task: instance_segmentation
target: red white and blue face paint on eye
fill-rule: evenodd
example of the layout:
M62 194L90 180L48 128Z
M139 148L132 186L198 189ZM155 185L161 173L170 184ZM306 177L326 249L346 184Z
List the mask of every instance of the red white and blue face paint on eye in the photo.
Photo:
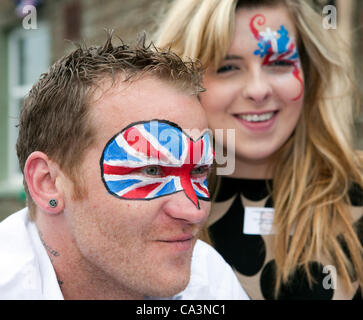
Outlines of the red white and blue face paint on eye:
M209 195L206 172L213 162L214 154L211 143L211 135L207 130L197 140L193 140L178 126L171 122L163 120L152 120L143 122L133 123L114 136L107 144L103 152L100 162L103 182L110 193L118 198L140 200L149 200L179 192L184 191L187 197L199 208L199 200L209 200Z
M265 16L261 14L257 14L250 20L250 28L252 33L258 42L259 49L255 50L254 54L263 58L263 65L268 65L276 63L286 64L293 66L293 76L299 81L301 88L299 95L292 100L297 101L303 96L304 88L304 83L301 77L299 69L300 69L300 60L296 44L295 43L284 26L282 24L278 31L272 31L269 27L264 31L258 31L257 26L261 26L265 24L266 20Z

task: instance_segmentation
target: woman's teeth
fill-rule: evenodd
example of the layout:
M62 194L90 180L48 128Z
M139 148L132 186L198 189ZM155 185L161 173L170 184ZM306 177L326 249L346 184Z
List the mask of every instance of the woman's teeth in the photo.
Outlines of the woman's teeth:
M242 115L238 115L238 117L246 121L251 122L261 122L270 120L274 115L274 112L268 112L270 113L258 114L260 115L254 114Z

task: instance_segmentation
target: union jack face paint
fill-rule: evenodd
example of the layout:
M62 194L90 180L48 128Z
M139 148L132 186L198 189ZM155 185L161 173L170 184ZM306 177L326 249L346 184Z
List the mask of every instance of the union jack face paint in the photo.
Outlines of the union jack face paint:
M290 36L286 28L282 24L277 32L268 28L264 31L260 31L256 28L265 24L266 20L265 16L261 14L257 14L250 20L250 28L252 33L258 42L258 49L254 51L254 55L259 55L263 60L263 65L269 65L274 63L278 63L293 66L293 76L299 81L301 88L299 95L292 100L294 101L298 100L302 97L304 90L304 84L299 71L300 65L300 60L296 44Z
M149 200L183 191L188 198L199 208L199 200L209 200L209 193L207 183L207 175L202 173L209 169L213 162L214 154L211 143L211 134L206 130L197 140L193 140L177 124L164 120L153 120L131 124L113 137L107 144L100 160L102 179L106 188L110 194L122 199Z

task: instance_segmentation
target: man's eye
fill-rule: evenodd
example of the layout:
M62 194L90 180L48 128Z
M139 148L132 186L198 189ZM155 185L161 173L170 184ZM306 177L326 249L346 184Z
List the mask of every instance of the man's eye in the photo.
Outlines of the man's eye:
M231 65L224 65L226 66L221 66L221 67L217 69L217 73L223 73L235 70L239 69L238 68L238 67Z
M141 174L142 173L146 175L153 176L159 176L163 175L163 173L162 169L158 166L147 166L141 170Z
M209 167L207 166L200 166L202 167L193 168L195 169L191 170L191 175L196 176L202 176L207 175L209 171Z

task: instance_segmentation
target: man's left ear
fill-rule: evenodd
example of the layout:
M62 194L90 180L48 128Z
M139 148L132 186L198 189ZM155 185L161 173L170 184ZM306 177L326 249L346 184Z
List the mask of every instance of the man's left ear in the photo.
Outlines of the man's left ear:
M38 207L44 212L52 214L57 214L63 211L65 206L64 201L64 197L61 183L59 183L61 175L61 170L58 164L48 158L47 154L37 151L30 154L25 164L24 170L24 174L31 197Z

